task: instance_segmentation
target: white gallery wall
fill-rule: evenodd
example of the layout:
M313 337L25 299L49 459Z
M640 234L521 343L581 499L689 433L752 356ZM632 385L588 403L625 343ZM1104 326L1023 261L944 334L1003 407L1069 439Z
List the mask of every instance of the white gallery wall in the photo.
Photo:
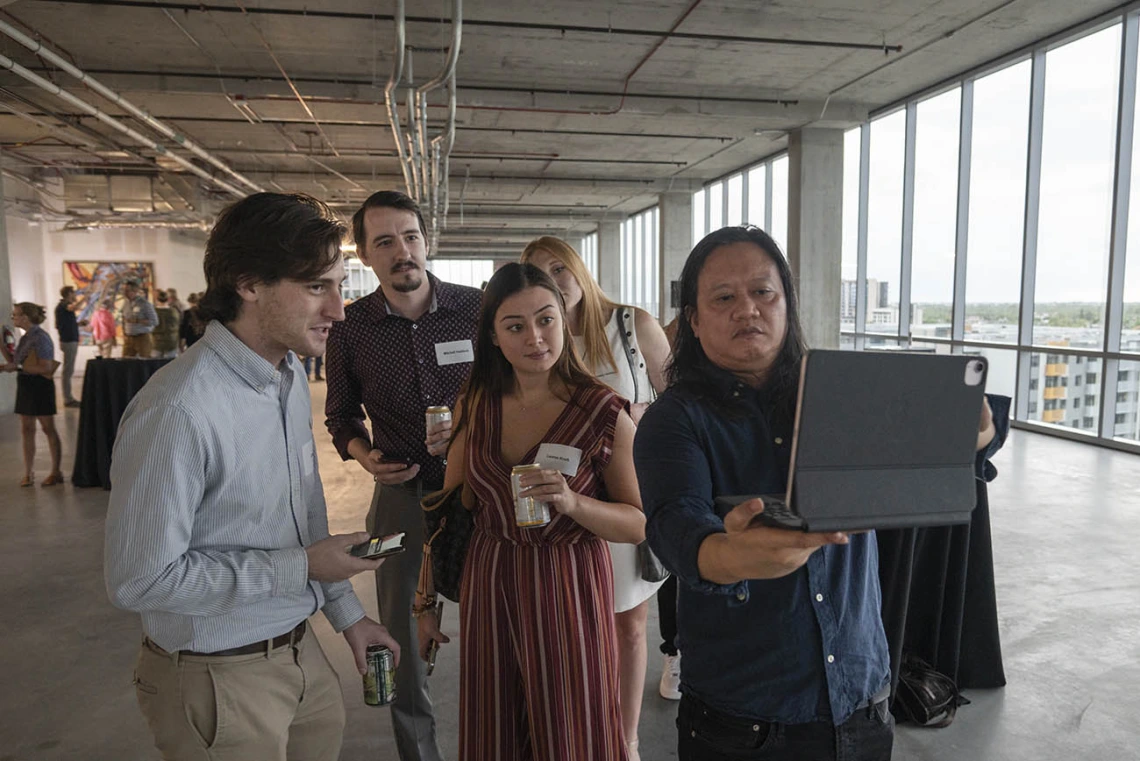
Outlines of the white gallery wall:
M53 313L63 282L63 262L68 261L124 261L153 263L157 288L176 288L183 303L189 293L206 289L202 263L205 239L205 233L152 229L109 229L62 231L60 223L37 223L10 215L6 219L12 302L31 301L45 306L49 312L45 327L58 342ZM82 389L80 380L86 361L96 355L95 346L81 346L78 354L74 392L78 397Z

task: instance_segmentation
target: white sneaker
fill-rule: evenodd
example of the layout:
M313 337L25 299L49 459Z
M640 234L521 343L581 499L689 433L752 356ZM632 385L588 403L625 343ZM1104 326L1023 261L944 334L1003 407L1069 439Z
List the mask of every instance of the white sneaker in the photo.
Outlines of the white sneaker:
M663 670L659 686L659 692L662 697L669 700L680 700L682 696L680 691L681 655L664 656Z

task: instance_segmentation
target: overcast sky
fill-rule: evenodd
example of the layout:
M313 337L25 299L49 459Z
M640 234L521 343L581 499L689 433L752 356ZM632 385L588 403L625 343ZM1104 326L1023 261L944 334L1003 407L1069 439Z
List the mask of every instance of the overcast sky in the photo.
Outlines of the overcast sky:
M1118 24L1047 53L1046 82L1036 293L1038 302L1071 301L1104 302L1106 289L1121 30ZM1027 60L975 81L967 288L967 303L1014 302L1019 300L1031 64ZM961 92L956 88L919 104L916 145L916 180L912 301L950 303L952 295ZM872 122L868 241L868 277L890 282L892 301L897 301L900 259L905 115L902 110ZM854 279L858 204L858 130L853 130L846 139L844 205L844 279ZM1140 252L1140 164L1133 173L1132 237L1135 251ZM1140 253L1127 274L1125 300L1140 301Z

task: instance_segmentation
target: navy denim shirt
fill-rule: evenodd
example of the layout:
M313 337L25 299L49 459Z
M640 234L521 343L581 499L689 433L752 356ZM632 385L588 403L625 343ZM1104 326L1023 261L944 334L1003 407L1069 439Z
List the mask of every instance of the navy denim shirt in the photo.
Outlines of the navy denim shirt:
M773 426L762 394L726 375L716 393L733 396L741 414L729 417L707 401L677 387L670 388L648 409L638 427L634 450L650 545L666 567L678 576L678 646L682 654L682 690L725 714L788 724L825 720L839 726L855 712L855 708L888 685L890 678L888 647L881 619L877 550L874 532L852 535L848 545L828 545L813 553L805 566L784 578L717 585L702 579L698 567L699 546L708 535L723 531L723 510L713 506L716 495L783 493L790 459L791 424Z

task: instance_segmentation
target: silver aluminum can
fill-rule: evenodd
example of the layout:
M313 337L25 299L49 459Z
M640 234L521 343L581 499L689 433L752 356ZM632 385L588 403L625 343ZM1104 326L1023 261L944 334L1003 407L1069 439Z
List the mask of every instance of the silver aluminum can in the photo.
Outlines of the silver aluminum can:
M433 406L426 409L425 416L426 430L430 430L432 427L452 420L452 414L450 410L447 406Z
M521 496L520 476L541 470L541 465L535 464L518 465L513 467L511 475L512 492L515 504L516 524L520 527L529 528L545 526L550 523L551 517L548 503L531 497Z

